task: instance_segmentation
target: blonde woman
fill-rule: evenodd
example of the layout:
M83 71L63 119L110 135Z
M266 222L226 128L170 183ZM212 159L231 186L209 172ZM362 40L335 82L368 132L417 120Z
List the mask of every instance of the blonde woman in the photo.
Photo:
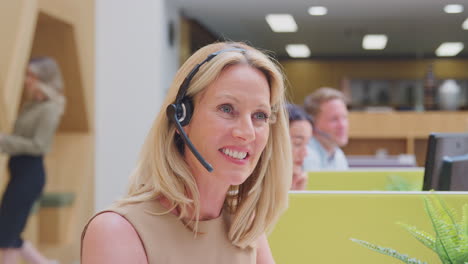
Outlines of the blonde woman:
M45 184L46 173L43 162L43 158L50 148L55 133L60 121L65 105L65 99L62 92L63 88L62 77L58 65L51 57L39 57L31 60L28 65L24 88L25 101L16 121L12 135L0 134L0 151L10 156L8 164L10 178L2 199L0 210L0 252L2 264L16 264L20 255L30 264L48 264L57 262L48 259L40 253L30 242L22 240L21 234L25 227L27 219L35 201L39 198Z
M152 264L167 263L275 263L265 236L287 206L287 193L292 180L284 175L292 175L291 150L288 129L288 120L284 108L284 91L283 76L275 63L263 53L242 43L215 43L202 48L189 58L179 70L164 102L167 110L159 113L147 138L135 171L132 176L127 197L92 219L83 233L82 264L107 263L147 263Z

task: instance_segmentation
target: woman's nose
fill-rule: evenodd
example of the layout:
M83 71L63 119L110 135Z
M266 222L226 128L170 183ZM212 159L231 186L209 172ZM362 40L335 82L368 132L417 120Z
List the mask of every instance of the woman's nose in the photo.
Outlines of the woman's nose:
M251 141L255 140L255 130L254 125L250 116L246 117L239 118L241 117L239 117L235 125L234 124L233 132L232 132L234 137L241 139L245 141Z

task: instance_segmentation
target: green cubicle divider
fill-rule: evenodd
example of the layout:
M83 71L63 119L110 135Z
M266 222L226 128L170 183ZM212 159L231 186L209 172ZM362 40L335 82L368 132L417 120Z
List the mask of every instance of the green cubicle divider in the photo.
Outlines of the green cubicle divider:
M430 234L433 234L431 222L425 211L423 197L432 193L426 192L324 192L304 191L290 193L290 199L289 208L279 221L269 238L270 246L277 264L284 264L288 263L301 264L309 263L332 264L344 263L351 264L372 264L403 263L395 259L367 249L351 241L350 238L356 238L393 249L431 264L441 263L436 254L415 239L396 222L401 222L416 226ZM468 192L440 192L436 194L445 201L448 206L453 208L461 215L461 205L468 203Z
M359 191L376 190L380 191L389 190L418 191L422 190L424 173L424 168L417 168L395 169L390 168L388 169L347 170L345 171L320 171L308 172L308 179L307 190L354 190Z

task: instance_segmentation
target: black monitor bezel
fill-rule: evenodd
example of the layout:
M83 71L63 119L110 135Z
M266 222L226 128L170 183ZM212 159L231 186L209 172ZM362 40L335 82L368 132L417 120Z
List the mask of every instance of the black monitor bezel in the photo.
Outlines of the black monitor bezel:
M468 138L468 133L432 133L429 135L426 156L424 175L423 190L439 190L439 175L440 171L435 171L436 163L435 159L436 159L438 140L445 138ZM447 153L447 156L456 156L466 154L468 153L457 154L451 153ZM441 162L440 166L442 166L442 159L439 161Z

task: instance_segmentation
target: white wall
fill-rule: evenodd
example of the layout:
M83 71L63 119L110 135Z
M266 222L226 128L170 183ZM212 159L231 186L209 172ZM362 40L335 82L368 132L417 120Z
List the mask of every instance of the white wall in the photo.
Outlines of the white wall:
M167 36L167 25L166 20L171 16L176 24L178 20L176 9L170 6L166 8L164 0L133 1L123 0L96 0L96 85L95 89L96 101L96 141L95 202L96 210L100 210L106 207L125 193L129 175L135 166L141 146L154 118L160 108L161 103L177 67L177 41L173 47L169 47Z
M162 85L164 92L164 96L169 88L173 80L175 74L179 67L179 55L180 35L178 31L180 27L180 16L176 7L171 0L165 0L165 6L164 19L168 24L170 20L173 22L174 30L174 37L175 37L173 46L170 46L168 39L168 26L167 24L163 26L164 33L163 34L165 39L162 41L163 47L164 52L160 58L160 62L167 74L162 74Z

